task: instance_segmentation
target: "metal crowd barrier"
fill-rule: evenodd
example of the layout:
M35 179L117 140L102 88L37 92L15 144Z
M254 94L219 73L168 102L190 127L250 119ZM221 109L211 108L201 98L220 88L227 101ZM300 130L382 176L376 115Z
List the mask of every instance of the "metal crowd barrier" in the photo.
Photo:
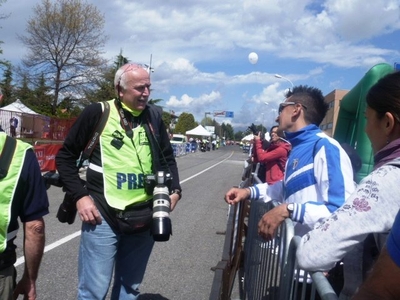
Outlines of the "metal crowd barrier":
M295 253L301 237L294 236L294 228L293 223L289 218L278 228L276 236L272 241L265 241L258 234L258 222L265 213L281 203L274 201L266 203L259 201L247 201L230 208L224 246L222 261L217 265L210 299L230 299L235 277L240 274L239 282L241 295L239 299L258 300L268 299L273 300L307 300L311 299L334 300L338 298L326 277L322 272L313 272L309 273L298 269ZM251 177L243 178L243 183L238 187L246 187L259 181L255 172L251 172ZM243 260L242 266L238 263Z
M176 143L172 143L174 144L171 144L174 153L174 157L178 157L186 154L186 143L182 143L178 144Z
M294 228L290 219L286 219L284 224L278 228L277 234L275 239L271 241L266 241L258 235L258 223L262 216L269 210L278 204L273 202L265 203L261 201L253 201L250 205L250 212L248 224L248 231L246 237L244 249L244 285L245 299L279 299L280 291L280 285L284 280L284 274L282 271L287 263L287 258L290 242L294 234Z
M322 272L308 272L299 269L296 258L296 251L301 239L299 236L294 236L291 241L288 253L286 269L286 279L282 288L283 294L280 299L300 299L305 300L312 299L333 300L337 300L338 298L327 278ZM311 277L312 279L312 284L301 284L304 282L309 282Z

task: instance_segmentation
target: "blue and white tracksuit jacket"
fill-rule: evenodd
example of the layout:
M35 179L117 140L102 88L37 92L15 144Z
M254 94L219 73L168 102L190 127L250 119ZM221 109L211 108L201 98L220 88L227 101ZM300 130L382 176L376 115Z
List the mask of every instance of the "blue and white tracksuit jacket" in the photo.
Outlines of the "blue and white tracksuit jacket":
M250 187L250 200L260 200L267 202L271 200L275 200L286 203L295 203L292 219L296 223L295 228L295 234L301 236L313 228L313 226L319 219L327 217L344 203L346 199L355 189L355 184L353 180L353 171L349 157L337 141L329 137L324 133L315 125L309 125L296 132L286 132L286 137L292 145L292 149L290 153L286 164L284 181L268 186L268 184L260 184Z

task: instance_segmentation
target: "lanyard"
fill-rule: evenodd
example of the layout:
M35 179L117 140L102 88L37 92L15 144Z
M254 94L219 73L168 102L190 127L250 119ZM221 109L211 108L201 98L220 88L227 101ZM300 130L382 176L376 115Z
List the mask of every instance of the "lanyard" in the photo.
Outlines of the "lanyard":
M133 125L132 127L132 122L129 122L126 117L125 114L124 110L123 110L121 102L119 100L115 100L115 104L117 108L121 120L121 124L125 131L127 136L133 141L133 128L136 128L139 124L140 123L136 120L137 118L133 116Z

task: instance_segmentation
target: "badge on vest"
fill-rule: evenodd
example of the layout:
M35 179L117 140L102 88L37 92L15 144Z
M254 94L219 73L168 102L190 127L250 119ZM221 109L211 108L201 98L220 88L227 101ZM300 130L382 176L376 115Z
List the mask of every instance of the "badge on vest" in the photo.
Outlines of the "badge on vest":
M149 145L149 143L145 132L139 132L139 145Z
M112 134L113 138L111 142L111 145L115 147L115 148L119 150L124 144L123 140L124 136L117 130Z

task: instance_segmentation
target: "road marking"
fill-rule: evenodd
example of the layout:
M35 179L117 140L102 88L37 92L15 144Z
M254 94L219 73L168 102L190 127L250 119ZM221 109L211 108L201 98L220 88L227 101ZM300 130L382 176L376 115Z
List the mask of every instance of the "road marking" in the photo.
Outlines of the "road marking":
M211 169L224 162L230 158L231 156L232 158L232 156L234 152L232 151L230 155L230 156L225 159L211 166L196 174L192 176L187 178L187 179L180 181L180 183L183 183L194 178Z
M49 245L44 247L44 253L45 253L77 237L81 235L81 231L78 231L65 237ZM234 152L232 151L229 157L215 164L192 176L187 178L187 179L180 181L180 185L181 184L196 177L209 170L224 162L230 158L231 158ZM25 261L24 256L20 256L22 257L19 257L14 265L16 267L19 265L23 264Z
M67 242L80 235L82 231L78 231L65 237L47 246L45 246L44 250L44 254L45 253ZM25 261L24 256L18 258L15 264L15 266L17 266L24 263Z

